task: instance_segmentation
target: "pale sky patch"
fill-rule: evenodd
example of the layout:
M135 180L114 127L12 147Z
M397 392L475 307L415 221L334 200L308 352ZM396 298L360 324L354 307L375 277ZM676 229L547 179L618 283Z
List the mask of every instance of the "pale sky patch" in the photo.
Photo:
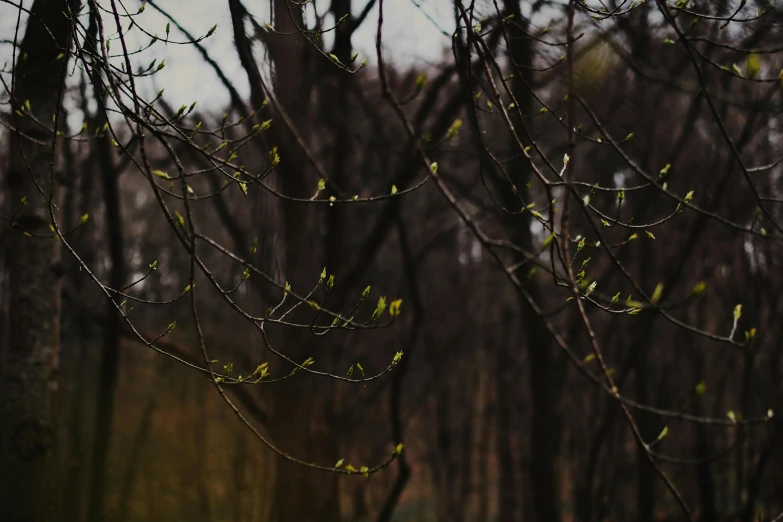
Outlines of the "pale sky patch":
M383 37L385 60L401 67L424 67L442 62L445 53L450 51L450 39L440 31L453 32L455 26L453 18L453 3L449 0L417 0L418 6L411 0L385 0L384 5L384 33ZM137 80L140 89L145 97L153 97L156 92L165 87L165 98L174 108L197 101L199 110L220 110L228 105L229 98L216 75L203 61L198 51L191 45L167 44L159 41L149 49L131 57L134 67L147 67L154 58L158 64L165 59L165 67L150 77ZM176 18L180 24L194 36L203 36L216 23L217 28L214 34L202 43L240 94L246 98L249 94L249 88L234 46L229 9L226 1L204 0L156 0L158 5ZM375 65L375 41L378 11L376 5L353 37L353 46L361 57L367 56L369 66ZM164 38L167 19L148 5L143 13L134 17L136 23L151 33ZM0 39L13 40L18 9L8 4L0 4ZM247 7L262 25L270 20L268 2L247 3ZM135 28L127 36L126 41L131 52L148 44L151 39ZM3 71L9 71L11 66L11 45L1 45L0 50L0 63L6 63ZM113 19L104 15L105 35L112 36L116 30ZM136 13L142 2L134 0L121 3L131 13ZM185 37L172 25L169 39L183 41ZM315 3L319 13L325 12L329 3L319 0ZM119 54L120 46L118 41L112 41L111 54ZM18 39L22 40L26 18L23 13ZM358 15L364 6L364 2L355 2L354 14ZM23 0L23 5L28 8L32 6L32 0ZM325 39L328 46L332 43L329 35ZM123 22L123 29L127 29L127 17ZM83 24L87 24L87 16L82 16ZM70 82L75 85L76 76ZM102 3L108 8L108 1ZM11 76L5 73L6 80Z

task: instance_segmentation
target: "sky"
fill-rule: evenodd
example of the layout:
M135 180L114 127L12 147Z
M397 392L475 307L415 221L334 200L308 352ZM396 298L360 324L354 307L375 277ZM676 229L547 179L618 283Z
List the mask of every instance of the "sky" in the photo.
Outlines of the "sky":
M384 0L384 51L386 60L406 66L440 63L444 53L450 46L450 38L442 34L441 29L452 33L454 24L450 0ZM173 107L197 101L200 110L219 110L228 105L228 96L209 66L205 66L194 46L166 44L159 41L150 49L135 57L134 64L146 66L154 59L165 60L165 67L143 84L148 94L165 87L165 97ZM203 43L242 96L248 96L249 88L234 47L227 0L156 0L157 4L172 15L193 35L205 35L215 23L217 30ZM366 55L371 66L375 61L375 32L378 13L376 6L353 38L354 47L361 57ZM137 23L152 34L165 35L166 19L148 5L143 13L136 18ZM13 40L17 8L7 3L0 3L0 40ZM269 1L246 0L245 5L262 24L269 21ZM149 38L133 30L128 41L130 50L149 43ZM10 70L11 58L11 45L0 44L0 63L5 63L4 71ZM142 3L138 0L125 0L124 5L129 12L134 13ZM316 5L319 13L325 12L328 4L325 0L317 0ZM169 38L183 40L184 36L172 26ZM358 14L364 6L364 1L355 0L354 14ZM113 24L107 17L105 20L107 35ZM22 0L23 6L30 8L33 0ZM108 0L103 0L103 4L108 7Z
M385 0L384 5L384 50L388 59L401 64L436 63L441 60L444 50L450 47L450 39L444 36L422 11L437 21L440 26L452 31L454 26L448 0L423 0L418 8L411 0ZM187 9L181 9L182 2L178 0L159 0L161 7L178 17L184 27L194 34L205 34L215 22L219 27L210 39L209 47L228 77L236 80L235 86L244 97L249 90L234 47L227 1L203 0L189 0ZM160 76L159 81L172 95L193 98L193 85L199 85L199 91L205 87L205 81L212 86L208 90L223 98L199 101L199 106L209 106L216 102L218 106L224 106L228 101L228 97L216 84L217 80L213 73L207 72L202 65L195 67L190 64L200 64L200 59L195 50L186 46L179 46L178 50L168 50L172 57L166 61L166 74ZM378 13L375 7L363 25L354 33L353 44L360 57L367 56L369 65L375 63L375 33ZM268 1L244 2L252 14L262 23L269 21ZM358 14L364 6L364 2L355 0L354 15ZM164 35L165 21L159 16L159 33ZM325 12L326 2L318 1L317 6L319 12ZM328 34L325 39L327 44L331 43Z

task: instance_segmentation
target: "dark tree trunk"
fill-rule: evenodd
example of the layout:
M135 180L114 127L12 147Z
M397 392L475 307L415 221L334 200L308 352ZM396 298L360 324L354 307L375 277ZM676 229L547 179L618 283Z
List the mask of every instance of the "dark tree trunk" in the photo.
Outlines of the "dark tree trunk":
M528 301L522 297L520 306L523 341L527 351L529 389L532 403L529 448L531 498L536 519L540 522L556 522L560 520L560 501L558 464L562 432L559 410L559 405L565 370L563 357L556 350L542 320ZM532 39L527 35L528 21L522 14L519 0L506 0L506 11L518 21L509 27L509 54L513 64L517 66L510 84L521 114L533 113L533 97L531 91L533 58ZM507 227L519 246L526 252L533 252L533 239L530 226L532 218L527 214L522 214L521 219L509 219ZM509 163L509 174L516 187L524 188L531 179L530 167L523 156ZM537 302L541 302L538 286L533 279L526 279L525 285L529 296ZM516 141L511 139L509 157L520 153ZM508 202L515 207L519 205L519 201L515 199ZM520 138L525 139L524 131L519 127ZM512 195L510 188L505 186L505 192ZM527 273L524 267L519 273Z
M8 273L9 277L9 344L0 382L0 467L2 474L0 489L0 519L50 521L62 518L62 499L55 424L56 419L55 398L58 386L60 321L60 242L49 229L50 210L54 208L53 163L57 157L52 148L53 130L38 125L24 115L13 115L12 119L20 132L9 138L9 171L7 177L11 208L17 218L9 239ZM24 114L28 111L48 128L60 102L70 42L70 23L62 12L69 12L75 4L64 0L36 0L31 7L32 14L18 52L12 96L14 107ZM40 238L22 234L23 230L44 236ZM39 145L27 139L23 134L46 144Z
M114 295L112 299L105 301L106 312L96 402L94 444L88 512L88 522L99 522L103 517L103 505L106 489L106 476L107 460L111 437L111 427L114 409L114 400L118 376L119 354L122 320L115 304L123 301L120 295ZM101 178L106 220L106 238L109 248L109 258L111 262L108 285L112 290L120 291L125 283L125 268L123 246L123 234L120 197L117 178L118 174L112 158L111 143L111 134L107 131L104 136L97 138L95 142L97 160ZM106 121L105 100L106 95L101 87L101 83L95 70L91 79L99 109L93 123L93 128L101 128ZM95 23L94 17L91 21L91 26Z
M653 522L655 510L655 488L657 480L657 475L644 450L637 446L636 479L636 518L638 522ZM636 399L646 405L649 399L648 386L648 370L645 366L648 359L642 355L639 359L636 371ZM645 441L652 441L655 436L652 431L651 420L645 412L641 412L637 416L637 424L640 432ZM646 351L648 347L645 343L639 346L634 349Z
M511 441L511 408L509 404L510 397L508 392L512 381L510 371L512 360L509 353L511 344L506 340L506 335L498 343L498 353L496 363L496 385L495 398L497 405L497 422L496 433L497 455L499 467L499 518L499 522L514 522L517 518L518 503L517 499L521 496L515 474L515 461ZM509 325L514 321L508 313L505 318Z

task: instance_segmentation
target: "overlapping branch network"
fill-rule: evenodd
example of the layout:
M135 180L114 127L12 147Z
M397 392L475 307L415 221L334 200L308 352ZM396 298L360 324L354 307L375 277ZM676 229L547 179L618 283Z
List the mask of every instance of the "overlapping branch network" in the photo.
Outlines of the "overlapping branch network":
M778 52L774 49L755 49L763 30L748 27L777 15L770 7L748 15L742 1L730 15L702 13L715 8L711 3L690 2L622 2L611 6L600 2L569 1L567 5L547 4L565 16L552 15L553 26L537 30L527 18L495 1L490 8L457 3L460 24L454 37L454 55L456 63L480 62L479 70L465 68L461 82L470 106L473 134L482 158L480 175L489 195L505 218L507 237L499 239L469 213L467 204L450 190L441 173L432 173L436 185L504 272L578 370L618 403L633 436L690 520L690 509L660 462L690 463L694 460L673 458L652 449L669 434L665 428L655 440L645 440L634 418L633 410L673 419L720 426L747 426L767 423L773 417L772 398L753 417L741 418L731 410L725 418L690 415L688 403L680 410L659 409L627 398L620 388L594 325L644 313L650 322L657 316L687 333L736 349L750 349L759 332L755 326L741 332L742 304L736 304L724 329L713 332L684 318L685 312L708 288L704 281L680 293L662 281L650 289L628 266L628 250L634 242L653 241L679 220L699 231L709 222L747 238L746 243L780 244L780 215L774 183L761 184L754 173L772 170L781 160L751 166L742 151L749 141L750 118L738 139L727 123L726 103L756 113L772 108L783 77L762 56ZM687 128L693 125L705 104L708 111L703 123L715 129L721 141L715 146L728 152L730 175L739 177L754 211L749 219L721 212L719 196L696 194L686 173L671 171L691 135L686 132L675 142L673 159L651 173L643 164L644 151L631 146L636 132L617 135L606 116L601 116L591 102L602 99L586 83L590 65L599 70L607 64L590 60L593 49L603 46L611 48L614 60L652 84L663 84L692 97ZM590 352L580 357L552 319L573 310L589 342ZM668 68L640 62L649 58L634 47L654 45L659 38L668 60L679 60L681 77L665 77ZM541 284L533 281L537 268L547 271L553 289L566 288L565 304L554 303ZM604 157L610 152L616 160L618 174L606 184L606 176L591 166L592 155ZM727 79L760 86L738 99L727 90ZM498 57L488 42L501 34L509 55ZM605 281L630 288L631 294L623 301L619 291L601 288ZM631 18L638 15L645 19L644 34L633 35ZM533 239L525 228L538 229L538 237ZM748 29L730 30L733 23ZM512 144L507 148L497 145L505 140ZM744 59L744 68L731 60ZM531 9L544 9L544 2ZM537 134L536 126L548 132Z
M288 2L291 32L258 22L236 1L234 14L249 18L257 40L267 44L280 37L304 42L322 61L346 76L368 71L366 57L341 58L324 47L322 36L350 23L354 29L377 8L375 61L381 90L407 140L406 148L416 159L416 175L390 184L388 193L371 195L349 194L325 172L262 74L257 77L260 105L253 111L241 110L239 96L202 43L216 28L194 38L169 14L164 38L144 26L145 3L131 10L118 0L105 7L91 1L78 12L66 13L73 30L72 45L57 60L73 60L71 71L82 70L96 92L105 93L99 109L107 115L105 126L68 135L35 118L35 123L56 138L85 142L106 136L149 185L163 217L191 264L185 289L169 299L149 300L134 294L135 287L155 274L155 261L144 275L122 288L109 288L80 260L82 266L144 344L176 359L156 344L176 327L173 322L160 334L146 336L133 325L129 303L148 306L181 302L188 305L204 364L180 361L207 375L226 402L259 439L285 457L307 465L279 450L247 421L225 393L224 386L272 383L304 373L359 384L385 376L401 362L399 352L381 372L359 378L315 369L312 357L300 363L272 343L266 324L305 329L319 336L338 330L358 331L383 327L400 313L400 302L381 299L368 307L369 287L341 312L329 308L335 278L325 270L308 291L297 291L259 266L255 242L246 255L207 235L200 227L198 211L232 190L247 196L262 193L296 204L346 206L400 199L431 184L471 231L577 370L619 405L633 437L690 518L690 511L660 462L686 462L653 449L668 433L646 441L632 412L647 412L663 418L724 427L747 427L767 423L774 413L770 403L751 416L712 417L690 413L687 404L680 409L658 408L625 396L596 328L611 329L611 321L633 321L635 316L658 317L676 328L730 349L747 349L764 333L755 326L743 327L741 303L727 313L731 320L715 331L689 320L686 310L706 293L707 283L701 282L682 290L664 281L648 288L630 266L628 251L641 242L663 241L667 230L681 222L696 234L710 223L743 237L749 245L778 245L783 237L776 187L760 176L774 172L783 158L748 158L755 116L778 109L781 75L772 69L773 59L783 48L763 47L757 26L778 15L772 8L752 12L744 1L724 13L708 2L622 1L536 2L525 16L509 4L456 1L457 27L452 36L453 61L443 73L444 85L455 71L467 125L457 118L434 142L409 110L424 90L423 78L412 92L394 92L384 59L384 1L370 1L358 17L347 16L326 27L316 11L314 27L300 25L292 10L316 10L312 2ZM611 50L610 66L676 95L686 130L670 141L671 160L651 169L636 143L641 130L613 129L613 112L594 107L606 64L592 58L598 48ZM146 100L139 84L165 67L164 61L139 62L160 44L194 45L222 80L241 116L212 126L196 120L195 103L170 109L160 92ZM290 373L273 378L266 363L244 376L214 369L200 323L196 297L205 282L233 312L259 332L269 352L293 368ZM687 151L690 134L706 126L720 138L713 146L727 153L730 171L753 210L742 215L722 209L720 197L726 186L711 194L688 185L690 176L676 170L677 161ZM493 208L476 211L477 197L454 188L465 173L438 167L446 141L460 133L469 137L471 149L478 153L478 174ZM318 177L309 197L288 193L271 181L286 159L275 145L277 128L290 135ZM269 285L276 300L266 315L248 312L234 296L243 285ZM226 286L206 262L203 249L215 252L243 270L241 278ZM589 342L590 352L581 355L563 332L560 317L571 313ZM591 167L591 155L612 156L620 183ZM29 106L11 96L12 118L2 123L15 131L14 118L34 118ZM675 66L662 67L639 49L658 45ZM74 230L61 230L53 210L52 231L74 257L79 257L68 241ZM248 168L242 157L264 149L264 169ZM738 134L729 122L734 112L750 113ZM633 20L642 16L648 25L636 41ZM372 473L388 465L402 448L397 446L391 459L360 472ZM205 167L191 168L181 151L198 158ZM319 468L351 474L356 469L313 465ZM291 319L303 309L310 309L310 320ZM535 28L532 19L552 21L548 27ZM163 158L152 157L153 144L163 152ZM171 24L185 39L171 38ZM135 48L129 42L149 39ZM51 237L27 230L47 241Z
M121 316L128 331L144 345L205 375L235 414L263 443L284 458L306 466L344 474L360 473L366 476L390 465L403 449L397 442L391 456L378 465L355 467L342 461L334 466L305 462L283 451L247 419L225 392L225 386L272 384L307 374L312 378L327 378L363 386L390 373L402 360L403 353L390 354L388 365L371 375L357 362L346 375L318 369L312 356L300 362L287 354L284 337L279 348L267 331L268 324L308 331L317 338L336 331L364 331L387 327L400 314L401 299L372 298L369 286L347 306L337 302L338 312L330 307L336 277L324 268L310 289L300 291L264 269L256 238L244 253L228 247L204 232L202 215L228 191L239 191L249 202L262 191L282 200L311 205L362 204L401 196L410 189L377 195L323 196L331 182L300 138L301 153L306 155L322 178L314 184L311 198L282 193L269 181L282 161L273 126L284 125L287 132L298 135L284 108L276 102L273 90L262 84L267 99L251 113L236 105L240 117L232 121L227 113L220 124L211 128L196 119L196 101L173 111L163 97L163 90L148 98L148 80L165 67L165 61L154 58L145 66L138 63L153 52L156 45L195 45L222 79L227 80L201 43L218 30L213 26L201 37L192 37L175 19L151 3L172 21L165 26L165 37L146 27L143 14L148 7L147 1L132 8L118 0L105 4L90 1L75 12L64 2L71 33L68 47L61 48L54 65L65 64L68 78L81 73L98 101L97 118L103 125L91 130L86 121L77 133L64 132L60 113L63 97L51 122L42 120L30 103L14 96L13 76L18 58L14 39L9 84L1 74L11 113L3 123L17 138L53 148L65 140L86 145L108 138L136 175L142 176L156 200L158 209L179 248L187 254L189 267L184 288L171 298L147 299L138 290L152 281L159 265L153 260L144 274L120 288L111 288L79 254L71 241L78 229L89 226L91 216L86 212L75 227L64 231L54 181L54 153L50 193L32 169L27 173L39 187L50 209L50 234L27 228L17 220L18 210L5 218L16 230L42 241L59 241ZM291 371L276 376L267 361L245 371L235 369L233 363L223 364L219 371L207 345L196 297L209 290L260 335L267 350ZM157 334L149 334L134 321L134 309L165 305L181 305L190 309L187 328L192 329L204 361L200 365L167 350L166 338L178 326L175 320ZM314 39L335 28L314 30L298 27L288 38L304 38L345 74L357 73L366 63L348 65L321 49ZM265 314L252 313L236 298L242 287L252 285L266 299L275 301ZM218 258L241 268L241 277L229 284L208 265L216 252ZM258 149L267 149L266 167L256 171L242 163L243 156L258 156ZM24 131L18 123L23 119L40 128L51 139L42 142ZM21 5L11 4L18 10L17 35L24 15L34 24L36 16ZM171 23L186 36L185 40L173 37ZM269 24L265 29L253 20L257 30L275 31ZM233 88L233 103L242 103ZM12 203L21 209L26 200ZM208 165L203 168L190 167L193 163Z

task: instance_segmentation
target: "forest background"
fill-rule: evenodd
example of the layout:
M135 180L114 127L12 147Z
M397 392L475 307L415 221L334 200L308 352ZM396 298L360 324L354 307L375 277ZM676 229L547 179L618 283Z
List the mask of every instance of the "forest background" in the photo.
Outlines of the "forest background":
M1 520L416 521L782 520L783 454L781 313L781 134L783 14L773 3L754 1L353 0L249 2L3 0L0 4L2 163L0 288Z

